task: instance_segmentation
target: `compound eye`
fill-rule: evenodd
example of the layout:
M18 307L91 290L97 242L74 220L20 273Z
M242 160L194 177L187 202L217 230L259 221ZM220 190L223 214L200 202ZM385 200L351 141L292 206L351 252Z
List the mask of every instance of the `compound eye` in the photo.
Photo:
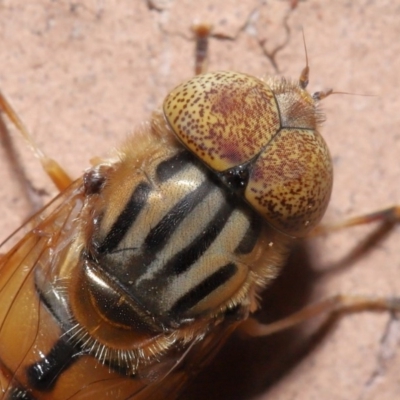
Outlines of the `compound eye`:
M179 140L211 169L217 172L225 171L244 164L255 157L269 142L278 131L280 127L280 120L276 101L273 93L265 82L248 75L232 72L216 72L198 76L179 86L168 95L164 102L163 108L166 119Z
M282 129L279 134L260 155L252 166L247 187L244 194L246 199L273 227L290 236L299 237L305 235L318 224L325 212L329 202L333 181L333 173L330 155L325 141L317 131L296 129Z

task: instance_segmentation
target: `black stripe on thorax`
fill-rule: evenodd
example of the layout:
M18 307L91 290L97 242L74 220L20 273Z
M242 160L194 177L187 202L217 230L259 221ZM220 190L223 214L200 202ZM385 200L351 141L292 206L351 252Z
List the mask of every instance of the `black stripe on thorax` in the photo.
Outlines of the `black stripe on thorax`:
M170 179L185 168L189 163L193 162L194 156L188 151L183 151L178 153L170 158L164 161L160 162L156 169L156 176L159 182L162 183Z
M234 209L234 207L227 202L223 202L222 204L215 214L215 216L192 242L188 246L184 248L169 260L163 268L162 273L165 277L182 274L190 268L207 250L213 243L225 226Z
M172 207L156 226L151 229L145 238L140 254L127 258L127 262L123 265L119 265L117 273L112 263L108 262L102 263L102 268L112 276L116 277L121 284L127 288L131 287L130 282L134 282L142 275L147 272L148 267L156 260L162 250L170 240L172 236L179 226L189 215L193 209L211 193L214 187L212 183L206 180L194 190L181 199L174 207ZM119 249L119 251L124 251L127 249ZM132 289L127 289L128 293Z
M150 230L144 241L145 249L150 249L153 254L160 251L164 247L178 227L182 222L191 212L213 189L216 186L206 178L196 189L189 193L173 207L169 211L160 221L155 227Z
M261 230L263 222L261 218L256 213L252 213L251 220L248 228L239 244L235 250L235 254L239 255L243 254L247 254L251 252L254 248L260 235Z
M141 182L135 189L125 207L112 226L110 230L105 238L98 248L99 254L109 253L116 249L142 210L146 203L152 187L147 183Z
M189 310L208 295L228 281L237 271L237 266L233 263L229 263L220 268L193 288L174 303L169 312L171 316L183 314Z

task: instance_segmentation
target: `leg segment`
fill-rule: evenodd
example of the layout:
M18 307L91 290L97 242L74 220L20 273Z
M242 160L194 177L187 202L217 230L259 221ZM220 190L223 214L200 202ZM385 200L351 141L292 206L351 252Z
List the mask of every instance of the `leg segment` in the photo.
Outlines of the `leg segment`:
M44 170L59 190L62 191L66 189L72 182L72 180L62 167L54 160L46 156L39 147L38 147L33 138L3 94L0 91L0 110L4 112L22 135L37 157L41 163Z

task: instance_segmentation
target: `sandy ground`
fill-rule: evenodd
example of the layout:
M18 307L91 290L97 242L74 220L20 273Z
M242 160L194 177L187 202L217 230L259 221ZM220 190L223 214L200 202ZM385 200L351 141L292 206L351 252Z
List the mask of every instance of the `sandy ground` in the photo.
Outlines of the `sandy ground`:
M399 90L400 50L399 0L315 1L241 1L198 1L178 0L128 1L92 0L83 2L2 0L0 4L0 85L45 152L59 160L73 176L80 176L92 156L104 156L150 115L170 89L193 74L193 45L190 28L194 20L213 23L216 36L211 42L209 70L232 69L260 76L279 74L296 79L305 63L301 29L305 32L311 70L310 91L333 87L334 90L375 96L335 95L323 101L327 119L322 130L333 156L335 171L334 194L325 220L334 221L400 202L400 133ZM400 323L392 315L366 312L347 316L318 337L308 335L315 326L276 335L268 339L242 342L234 339L205 373L201 375L186 395L188 399L339 400L391 400L400 398ZM288 271L264 300L266 312L260 317L270 320L297 309L314 299L338 292L377 295L400 295L400 253L397 247L400 233L398 227L366 254L345 267L344 259L372 227L363 227L348 230L302 244L288 263ZM29 210L4 152L0 150L0 206L3 211L1 238L5 237L23 221ZM56 192L22 141L15 139L24 167L33 186L49 193L45 200ZM336 266L336 273L318 274Z

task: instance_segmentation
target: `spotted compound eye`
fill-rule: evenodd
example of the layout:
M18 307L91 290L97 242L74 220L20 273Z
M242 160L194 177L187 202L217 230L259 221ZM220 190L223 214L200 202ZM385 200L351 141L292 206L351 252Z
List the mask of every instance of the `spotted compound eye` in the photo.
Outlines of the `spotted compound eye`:
M232 190L238 193L276 229L291 236L303 236L319 222L325 212L331 193L333 176L331 159L325 142L316 128L322 118L311 95L298 84L283 80L271 80L267 83L249 75L232 72L216 72L197 76L174 89L166 98L163 107L166 119L179 140L211 169Z

